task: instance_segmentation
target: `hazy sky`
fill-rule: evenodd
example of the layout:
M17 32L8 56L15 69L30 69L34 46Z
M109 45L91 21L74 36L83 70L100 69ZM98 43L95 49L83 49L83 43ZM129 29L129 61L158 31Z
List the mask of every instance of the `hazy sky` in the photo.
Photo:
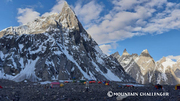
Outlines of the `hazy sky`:
M125 47L130 54L135 53L140 54L144 49L148 49L149 53L154 59L156 61L160 59L164 56L175 60L180 58L180 46L179 48L180 39L180 4L179 0L132 0L66 0L68 3L74 10L80 21L89 34L91 35L100 46L104 53L108 54L108 55L118 51L121 55ZM47 16L52 13L58 13L61 11L63 4L65 0L1 0L0 7L0 30L12 26L18 26L26 23L33 20L38 17L43 16Z

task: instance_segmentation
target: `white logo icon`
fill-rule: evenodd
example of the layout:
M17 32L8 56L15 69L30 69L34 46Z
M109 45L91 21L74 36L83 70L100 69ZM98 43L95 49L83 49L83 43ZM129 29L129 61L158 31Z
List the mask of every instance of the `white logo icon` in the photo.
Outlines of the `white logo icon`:
M112 91L108 91L107 95L108 97L112 97L113 96L113 92Z

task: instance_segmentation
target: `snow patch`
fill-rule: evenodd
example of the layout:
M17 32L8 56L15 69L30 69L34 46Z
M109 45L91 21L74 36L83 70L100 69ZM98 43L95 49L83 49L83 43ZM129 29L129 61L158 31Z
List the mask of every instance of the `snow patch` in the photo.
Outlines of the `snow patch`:
M137 61L141 58L137 57L135 60L136 64L137 62Z
M83 38L85 41L90 41L90 38L86 35L88 34L83 33L80 33L80 34Z
M71 70L71 72L73 72L75 68L73 67Z
M109 69L105 68L107 69L107 73L103 73L95 62L92 60L92 64L97 68L94 69L106 78L111 81L122 81L122 80L118 78L120 77L118 77L112 73Z
M99 55L101 55L101 57L105 57L106 56L99 47L97 44L94 48Z
M129 83L121 84L117 83L120 85L132 85L136 87L142 87L145 86L141 84L137 84Z
M175 62L170 59L166 57L166 61L162 63L163 67L166 68L169 66L172 68L172 66L177 62Z
M50 81L43 81L45 82L40 82L40 84L47 84L52 82Z
M55 51L53 52L57 55L59 55L64 54L60 51Z
M38 77L35 75L35 67L36 63L39 58L39 57L34 60L28 60L28 61L23 70L21 70L21 72L11 79L14 81L19 82L24 80L25 79L35 82L33 81L37 81Z
M144 84L144 78L145 77L141 76L142 84Z
M115 81L123 81L113 73L108 69L106 68L108 71L106 75L111 78L110 79L110 80Z
M128 73L129 73L130 69L130 67L131 69L134 63L133 61L128 67L128 69L127 67L125 71Z
M167 81L167 77L165 73L162 73L161 75L163 79L163 80Z
M93 80L97 80L91 72L89 70L89 73L92 81Z
M25 46L22 44L17 45L19 46L20 51L22 51L22 48Z
M81 67L79 65L74 59L68 52L64 46L64 49L60 49L62 50L62 51L70 61L72 61L79 69L85 78L90 79L90 77L87 73L83 71ZM57 43L58 44L60 48L63 47L61 45Z
M97 62L103 65L104 63L104 61L100 58L97 56L96 58Z
M71 47L76 50L78 50L79 47L74 45Z
M0 79L5 79L12 80L13 76L11 75L5 74L3 68L0 72Z

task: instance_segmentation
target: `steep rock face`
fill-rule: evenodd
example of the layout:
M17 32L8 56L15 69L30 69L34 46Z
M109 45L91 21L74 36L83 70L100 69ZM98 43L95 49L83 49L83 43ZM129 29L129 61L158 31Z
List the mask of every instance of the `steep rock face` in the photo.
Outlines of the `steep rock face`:
M173 70L173 66L177 63L175 62L170 59L166 57L163 57L163 58L156 62L156 71L160 72L158 73L160 74L157 74L155 78L156 78L157 83L164 84L169 84L174 85L179 83L179 81L175 74Z
M136 80L136 82L144 84L152 83L155 84L166 84L171 85L178 84L180 80L179 79L178 77L179 69L178 65L179 61L175 62L170 59L166 57L164 57L158 61L156 63L149 53L147 49L146 49L142 51L142 53L138 56L137 54L127 55L118 56L118 54L114 55L110 55L113 57L117 59L118 61L123 67L126 72Z
M126 49L124 50L122 55L126 55L124 56L129 55L130 55L127 51Z
M180 71L179 73L180 67L180 59L178 59L177 62L172 64L172 68L175 73L177 76L178 77L180 78Z
M148 49L144 50L143 50L139 57L136 61L139 66L140 66L142 74L144 75L148 73L148 72L153 70L155 66L155 62L153 58L152 58L147 50Z
M145 49L145 51L144 49L140 55L141 56L148 57L152 58L147 49Z
M180 69L177 68L174 72L176 76L176 77L180 78Z
M119 59L120 57L119 52L114 52L116 53L109 55L113 58Z
M41 17L25 25L17 27L10 27L5 29L0 32L0 78L8 79L13 80L18 82L27 79L31 81L48 80L58 80L69 79L75 77L78 79L84 79L107 80L127 82L134 82L134 79L129 76L118 62L102 53L98 45L84 29L73 11L65 1L61 14L53 14L47 17Z
M150 83L153 75L155 65L155 61L154 60L150 55L147 49L145 51L144 49L138 58L136 58L136 62L140 68L142 74L144 78L143 83L142 81L143 85L145 83Z
M84 29L81 24L77 18L77 17L74 12L69 6L66 1L64 4L64 8L63 6L61 14L56 17L55 19L59 22L62 22L60 23L64 26L62 27L67 27L71 29L76 29L74 30L80 31L84 30Z
M116 51L116 54L112 54L111 57L112 57L116 59L117 59L117 60L122 66L126 72L127 73L137 81L135 82L142 83L144 82L144 79L139 66L136 62L136 59L139 57L137 56L139 55L135 54L130 55L126 50L126 48L123 52L123 54L121 57L118 52L118 55Z

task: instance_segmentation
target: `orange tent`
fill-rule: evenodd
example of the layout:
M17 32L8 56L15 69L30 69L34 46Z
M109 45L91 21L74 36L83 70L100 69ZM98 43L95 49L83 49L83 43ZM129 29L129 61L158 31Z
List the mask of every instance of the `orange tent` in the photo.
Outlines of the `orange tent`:
M180 89L180 84L179 84L175 86L175 90L176 90Z

